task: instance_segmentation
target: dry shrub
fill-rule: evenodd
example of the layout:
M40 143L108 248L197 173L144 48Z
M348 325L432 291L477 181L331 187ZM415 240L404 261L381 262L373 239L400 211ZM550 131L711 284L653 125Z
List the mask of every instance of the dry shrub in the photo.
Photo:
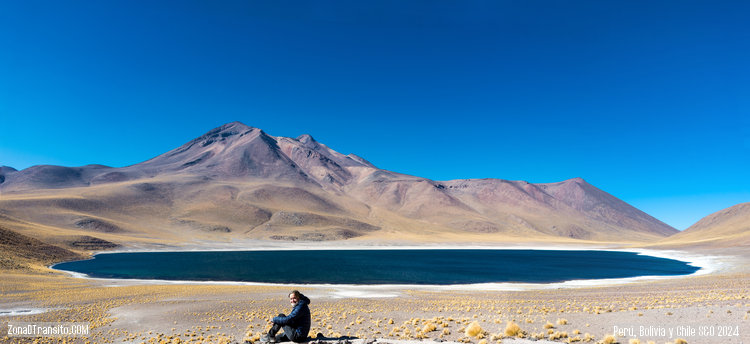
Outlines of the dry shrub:
M516 323L512 321L508 321L504 332L506 336L512 337L517 336L518 336L521 331L520 327Z
M424 325L422 329L422 332L425 333L431 332L436 330L437 328L437 326L436 325L432 323L427 323L429 324Z
M555 332L551 334L549 334L548 339L551 340L557 340L563 338L568 338L568 333L566 332Z
M254 343L259 341L261 337L261 333L253 333L252 331L248 331L246 334L244 339L246 343L247 342Z
M683 339L679 338L678 338L674 340L674 344L687 344L687 341Z
M613 335L607 335L602 341L603 344L613 344L618 343Z
M629 344L641 344L641 341L638 339L630 339L629 342Z
M482 333L482 329L478 322L474 321L467 327L465 331L465 335L468 337L477 337L478 335Z
M559 325L565 325L569 322L567 320L563 318L558 318L560 319L557 319L556 323Z

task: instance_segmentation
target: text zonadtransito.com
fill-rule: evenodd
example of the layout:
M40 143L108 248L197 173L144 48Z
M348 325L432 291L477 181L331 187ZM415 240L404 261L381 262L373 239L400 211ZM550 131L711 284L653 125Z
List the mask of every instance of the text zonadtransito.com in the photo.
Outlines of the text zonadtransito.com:
M16 323L7 323L7 337L81 337L89 335L89 323L73 323L69 322L65 323L60 322L44 323L16 322Z

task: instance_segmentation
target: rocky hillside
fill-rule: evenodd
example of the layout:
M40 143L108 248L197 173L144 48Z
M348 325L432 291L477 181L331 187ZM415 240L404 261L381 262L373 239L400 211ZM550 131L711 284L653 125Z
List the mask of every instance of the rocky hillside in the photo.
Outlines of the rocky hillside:
M676 230L579 178L554 183L542 184L494 179L436 181L380 169L361 157L338 153L306 134L296 138L274 137L257 128L234 122L219 127L173 150L138 164L121 168L93 165L78 167L36 166L20 171L7 167L0 168L0 213L72 234L83 235L94 233L106 240L118 242L143 241L237 240L248 238L279 240L336 240L357 238L374 240L495 241L513 240L638 242L653 241L675 234Z
M664 240L658 244L705 246L715 247L750 246L750 202L739 204L717 212L707 216L685 230Z

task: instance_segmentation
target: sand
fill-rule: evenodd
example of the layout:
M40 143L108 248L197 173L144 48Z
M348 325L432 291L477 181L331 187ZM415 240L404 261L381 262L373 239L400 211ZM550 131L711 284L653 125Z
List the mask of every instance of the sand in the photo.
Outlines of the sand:
M88 338L67 338L76 343L240 343L247 339L256 339L267 330L266 318L289 309L285 294L292 289L299 289L312 299L313 327L311 334L322 333L326 343L350 342L354 344L455 342L460 343L532 343L550 343L571 342L596 343L614 334L615 342L626 343L636 339L645 344L649 341L661 344L683 339L688 343L750 343L750 248L723 249L720 255L710 250L667 251L651 250L649 254L687 259L704 268L692 276L568 282L544 285L491 284L468 286L383 286L275 285L244 283L210 283L88 279L52 271L45 274L7 271L0 280L0 326L9 321L78 321L91 323L92 333ZM519 326L525 339L506 336L504 332L510 320ZM475 321L482 329L479 337L467 336L464 329ZM12 343L33 342L34 338L4 337L5 333L0 333L0 341ZM41 343L60 343L62 338L36 338ZM197 245L186 249L209 249L218 248ZM384 248L379 243L362 247ZM37 314L18 312L32 310Z

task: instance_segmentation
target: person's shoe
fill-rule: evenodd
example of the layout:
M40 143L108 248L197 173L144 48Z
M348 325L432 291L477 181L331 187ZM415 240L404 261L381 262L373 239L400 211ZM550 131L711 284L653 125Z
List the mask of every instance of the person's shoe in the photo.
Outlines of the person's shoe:
M266 335L261 336L260 341L261 343L274 344L277 342L275 337L269 336L268 334L264 334Z

